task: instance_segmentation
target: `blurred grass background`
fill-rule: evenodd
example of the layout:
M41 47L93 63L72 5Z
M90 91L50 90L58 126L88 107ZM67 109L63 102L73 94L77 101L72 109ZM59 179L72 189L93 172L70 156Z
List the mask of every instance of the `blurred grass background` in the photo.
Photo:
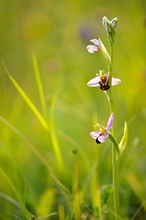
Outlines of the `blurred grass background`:
M0 192L0 219L28 219L14 201L9 201L8 196L18 201L17 192L13 189L16 188L26 208L37 217L58 212L52 216L43 219L77 219L81 212L82 219L93 219L94 208L99 204L99 188L104 184L112 183L111 166L111 148L109 140L98 147L89 135L97 121L105 125L109 116L109 111L105 95L96 88L88 88L86 85L89 80L94 77L98 70L106 67L101 54L92 55L87 52L86 47L91 39L100 37L108 48L106 34L101 22L103 16L107 16L110 20L117 16L119 21L116 30L115 54L114 59L114 76L120 78L122 83L114 88L117 131L118 141L121 138L125 119L128 123L129 133L128 144L121 161L119 174L120 184L121 215L130 219L135 215L134 219L146 219L146 162L146 85L146 5L144 0L115 1L105 0L90 1L76 0L64 1L54 0L37 0L33 1L21 0L0 0L1 5L0 10L0 60L4 61L9 71L39 110L42 111L32 58L33 50L35 52L44 91L44 95L49 122L54 124L53 132L61 153L63 161L63 168L58 166L51 139L38 120L24 101L5 73L1 64L0 69L0 115L24 134L47 162L57 179L52 178L42 162L23 139L2 122L0 124L0 165L1 169ZM75 203L71 195L76 197ZM107 219L113 219L111 214ZM66 193L68 189L71 194Z

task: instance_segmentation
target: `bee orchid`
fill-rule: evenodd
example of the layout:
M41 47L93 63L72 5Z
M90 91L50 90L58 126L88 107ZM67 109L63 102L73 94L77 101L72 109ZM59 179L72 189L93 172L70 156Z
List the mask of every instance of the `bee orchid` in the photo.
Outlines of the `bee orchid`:
M114 119L114 115L112 112L108 120L108 122L106 128L103 128L103 127L99 129L100 130L96 132L94 131L91 132L90 135L93 139L95 139L97 144L98 144L102 143L106 141L106 138L107 140L109 136L109 132L108 130L112 128L113 123Z
M89 87L95 87L99 86L101 90L108 90L110 87L109 76L108 72L107 74L101 75L100 74L98 75L94 78L90 80L87 84ZM118 84L122 81L120 79L112 77L111 81L111 85L113 86Z

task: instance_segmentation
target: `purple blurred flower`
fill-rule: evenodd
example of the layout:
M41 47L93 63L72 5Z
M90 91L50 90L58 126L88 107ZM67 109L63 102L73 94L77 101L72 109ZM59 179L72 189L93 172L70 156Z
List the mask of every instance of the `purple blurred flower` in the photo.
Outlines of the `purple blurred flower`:
M98 75L94 78L90 80L87 84L89 87L95 87L99 86L101 90L108 90L110 87L109 78L109 74L105 74L103 75ZM112 77L112 81L111 82L112 86L119 84L121 81L120 79Z
M111 114L108 121L106 128L100 128L100 130L96 132L94 132L94 131L90 133L90 136L94 139L95 139L97 144L99 144L105 142L106 140L109 136L109 131L107 131L111 128L112 128L113 123L114 119L114 115L112 112Z
M99 40L95 39L89 40L94 43L92 44L94 45L88 45L86 48L90 54L91 53L99 52L100 48L100 44Z

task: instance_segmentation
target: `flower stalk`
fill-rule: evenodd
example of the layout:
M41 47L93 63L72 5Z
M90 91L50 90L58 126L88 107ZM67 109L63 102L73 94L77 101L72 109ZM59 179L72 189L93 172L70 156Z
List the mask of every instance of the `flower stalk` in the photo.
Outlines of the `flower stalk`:
M112 165L113 181L113 198L114 206L115 220L116 220L118 215L119 215L119 194L118 187L119 189L118 185L119 187L118 178L118 169L117 156L117 152L114 145L113 144L112 142ZM112 112L114 112L114 102L112 94L112 87L109 92L110 110ZM111 45L112 49L111 47L111 63L110 72L110 76L112 76L112 71L113 55L113 45ZM113 126L112 129L112 134L115 135L115 126Z
M118 174L118 167L117 156L118 158L117 152L113 143L112 144L112 167L113 185L113 202L114 206L115 220L117 220L117 218L119 215L119 191ZM114 48L114 42L115 32L114 30L115 26L111 28L110 32L108 28L109 23L112 23L113 20L114 22L114 19L110 22L107 18L104 17L104 21L105 20L107 19L107 21L105 21L105 27L107 32L107 36L109 41L110 47L110 54L111 62L108 68L109 70L109 81L110 85L112 83L113 67ZM110 108L110 112L114 112L114 102L112 94L112 86L109 91L108 89L108 100ZM115 135L115 127L113 124L112 129L112 134ZM116 19L116 23L117 23L117 19L115 18Z

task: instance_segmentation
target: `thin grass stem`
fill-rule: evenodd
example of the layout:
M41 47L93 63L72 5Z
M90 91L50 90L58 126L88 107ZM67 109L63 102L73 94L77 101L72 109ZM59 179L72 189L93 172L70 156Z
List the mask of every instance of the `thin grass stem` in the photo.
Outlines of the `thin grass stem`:
M44 93L42 84L39 70L36 56L35 52L34 51L32 54L32 57L34 69L35 74L38 87L40 99L42 108L43 115L45 119L47 119L47 115L46 106Z
M9 72L5 64L3 62L3 65L4 69L10 80L13 84L19 93L30 108L36 116L38 120L39 120L43 127L48 133L49 131L49 127L45 119L44 118L33 103L28 96L19 85Z

